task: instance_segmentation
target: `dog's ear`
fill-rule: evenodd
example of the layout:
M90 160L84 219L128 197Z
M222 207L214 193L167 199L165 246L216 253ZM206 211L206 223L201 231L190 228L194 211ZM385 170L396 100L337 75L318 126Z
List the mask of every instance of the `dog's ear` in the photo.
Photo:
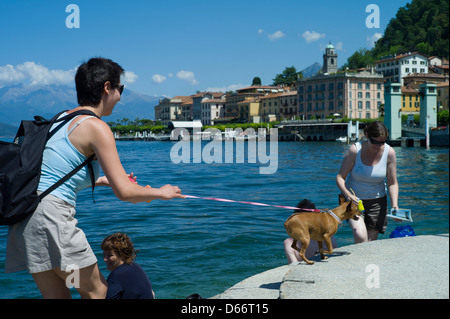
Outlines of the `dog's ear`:
M345 197L341 194L339 194L339 206L343 204L345 201L346 203L346 201Z

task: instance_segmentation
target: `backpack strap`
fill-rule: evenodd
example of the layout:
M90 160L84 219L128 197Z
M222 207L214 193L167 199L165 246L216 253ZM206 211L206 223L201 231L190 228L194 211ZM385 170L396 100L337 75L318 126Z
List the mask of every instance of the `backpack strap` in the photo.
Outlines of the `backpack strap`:
M61 128L68 122L73 118L79 115L90 115L91 117L95 117L99 118L96 114L91 111L87 110L79 110L72 113L66 115L60 118L59 118L61 114L62 114L67 111L64 111L59 113L53 118L49 121L53 124L52 125L57 122L61 122L59 125L49 132L47 137L47 141Z
M95 179L94 170L92 165L92 161L89 161L87 164L88 169L89 171L91 182L92 194L92 198L95 205L94 193L95 183ZM96 155L91 155L94 156Z
M95 179L93 171L93 168L91 163L95 156L96 155L91 155L91 156L78 166L74 169L45 191L39 195L39 200L43 200L42 199L64 183L68 180L79 171L86 165L88 165L91 180L92 188L92 192L94 192L95 183Z
M79 171L87 164L91 181L92 191L92 195L94 203L95 203L94 197L95 179L92 163L91 163L95 156L95 154L93 154L82 163L53 185L45 191L39 195L39 200L43 200L42 199L64 183ZM91 115L91 117L99 117L91 111L87 110L79 110L62 117L63 118L59 118L65 111L59 113L53 117L50 121L52 125L57 122L61 122L58 126L48 133L47 137L47 141L62 127L69 121L73 118L79 115ZM36 118L37 121L41 119Z

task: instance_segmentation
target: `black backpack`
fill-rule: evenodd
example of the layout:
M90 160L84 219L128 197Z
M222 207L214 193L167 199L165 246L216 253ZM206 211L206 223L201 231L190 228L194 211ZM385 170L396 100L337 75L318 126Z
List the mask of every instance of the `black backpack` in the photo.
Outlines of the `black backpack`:
M16 223L34 212L41 200L55 189L61 185L86 165L89 169L93 192L95 183L92 165L93 155L44 192L38 196L37 191L41 173L41 167L44 149L47 142L55 133L69 121L76 116L81 115L93 115L97 117L93 112L86 110L80 110L64 116L59 119L58 118L63 112L59 113L50 120L47 120L39 116L35 116L35 120L22 121L13 143L0 141L0 225L10 225ZM58 122L62 122L51 131L50 130L53 124Z

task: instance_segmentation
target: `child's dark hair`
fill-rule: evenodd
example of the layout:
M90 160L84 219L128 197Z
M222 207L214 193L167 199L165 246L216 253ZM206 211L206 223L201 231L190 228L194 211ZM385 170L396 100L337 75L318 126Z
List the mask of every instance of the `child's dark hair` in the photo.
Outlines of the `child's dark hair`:
M304 211L303 209L302 211L301 208L308 209L316 209L316 207L314 203L308 199L303 199L298 203L296 207L299 208L301 209L297 210L293 211L296 213Z

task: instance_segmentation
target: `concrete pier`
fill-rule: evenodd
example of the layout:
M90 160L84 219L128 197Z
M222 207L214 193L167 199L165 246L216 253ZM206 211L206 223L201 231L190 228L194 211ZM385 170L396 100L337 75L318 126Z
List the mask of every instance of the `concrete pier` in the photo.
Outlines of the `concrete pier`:
M334 298L369 299L377 298L384 299L449 299L449 234L428 235L380 240L356 245L346 246L336 249L334 254L324 261L318 255L310 259L316 262L311 266L303 262L295 264L282 266L251 277L240 282L213 298L218 299L328 299Z

